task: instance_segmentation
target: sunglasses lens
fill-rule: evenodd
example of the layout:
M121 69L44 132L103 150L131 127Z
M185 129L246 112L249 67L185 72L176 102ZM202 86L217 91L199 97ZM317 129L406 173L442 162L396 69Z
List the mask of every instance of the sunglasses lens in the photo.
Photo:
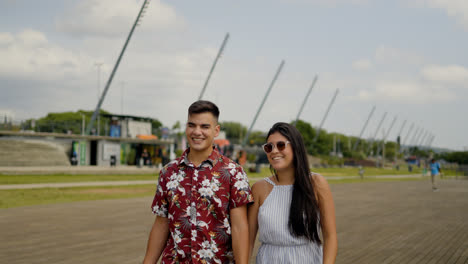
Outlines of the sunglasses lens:
M269 144L266 144L263 146L264 150L266 153L270 153L273 149L273 147L272 143L267 143Z
M280 141L278 142L277 142L276 146L280 152L281 151L284 150L286 146L286 143L284 141Z

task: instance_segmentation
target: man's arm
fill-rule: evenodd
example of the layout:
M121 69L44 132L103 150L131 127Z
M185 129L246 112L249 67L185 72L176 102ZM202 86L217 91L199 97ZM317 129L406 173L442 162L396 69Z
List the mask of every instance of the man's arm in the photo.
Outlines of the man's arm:
M169 231L168 218L164 217L157 216L151 230L148 241L146 253L143 264L155 264L158 260L165 246L168 239Z
M249 235L247 215L247 205L242 205L244 206L237 207L230 210L231 223L232 239L232 245L234 253L234 257L237 264L247 264L249 255Z
M255 242L258 230L258 213L260 205L259 193L260 191L258 186L262 183L260 182L256 182L252 187L252 194L254 198L254 203L249 204L248 207L248 215L249 237L249 258L251 258L255 244Z

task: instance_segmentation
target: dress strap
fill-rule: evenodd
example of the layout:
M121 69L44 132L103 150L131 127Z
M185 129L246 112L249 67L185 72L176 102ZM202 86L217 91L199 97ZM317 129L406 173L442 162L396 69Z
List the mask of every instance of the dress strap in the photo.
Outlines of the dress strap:
M265 178L264 178L267 182L274 186L276 186L276 184L272 181L269 179L269 177Z

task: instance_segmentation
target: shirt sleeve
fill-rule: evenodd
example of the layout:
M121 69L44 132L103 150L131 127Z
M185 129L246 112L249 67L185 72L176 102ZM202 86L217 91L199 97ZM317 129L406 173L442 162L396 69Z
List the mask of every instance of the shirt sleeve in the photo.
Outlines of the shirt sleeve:
M230 208L234 208L242 206L249 203L253 202L253 197L251 193L251 190L247 176L243 169L240 165L236 165L236 169L235 169L233 174L231 174L230 196L230 200L229 204Z
M160 174L157 187L156 193L151 206L153 214L163 217L168 217L168 211L167 190L167 179L166 175L167 175L166 171L162 171Z

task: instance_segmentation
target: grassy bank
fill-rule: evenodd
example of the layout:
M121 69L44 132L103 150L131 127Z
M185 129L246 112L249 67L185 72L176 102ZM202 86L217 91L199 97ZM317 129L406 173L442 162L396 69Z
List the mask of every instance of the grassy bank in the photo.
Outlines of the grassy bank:
M8 190L0 190L0 208L10 208L15 207L48 204L62 203L80 201L127 198L151 196L155 193L155 185L131 185L127 186L117 186L95 187L83 187L61 188L20 189Z
M157 174L118 175L79 175L57 174L52 175L0 175L0 185L9 184L21 184L44 183L58 183L81 182L106 181L121 181L144 180L157 180ZM399 170L382 168L365 167L364 170L364 176L391 175L421 174L421 169L416 168L410 173L405 166ZM359 175L359 168L313 168L312 171L319 173L325 176L341 176L339 177L355 176ZM250 172L246 169L249 178L261 178L270 176L271 174L268 167L263 167L260 173Z
M110 181L120 181L143 180L157 180L157 175L153 174L123 175L75 175L55 174L53 175L0 175L0 184L21 184L44 183L58 183L81 182Z
M92 200L127 198L150 196L154 195L155 189L154 184L147 185L115 186L56 188L24 189L4 190L0 190L0 208L7 208L23 206L58 203ZM112 181L152 180L156 183L158 176L154 174L142 175L74 175L56 174L58 175L0 175L0 184L21 184L44 183L62 183L79 182ZM408 171L402 169L398 171L396 170L376 168L365 168L364 176L364 180L353 178L359 174L358 168L315 168L312 170L325 176L336 177L343 177L343 179L329 179L328 182L334 184L360 182L420 180L422 178L376 179L371 176L384 175L409 175ZM265 167L259 173L247 171L251 184L263 178L271 175L269 168ZM413 174L421 174L421 170L413 170Z
M4 190L0 190L0 208L10 208L14 207L38 205L82 201L126 198L147 197L153 196L155 192L155 185L150 184L148 185L114 186L84 187L56 188L22 189ZM331 185L345 183L376 182L401 181L410 181L421 180L421 178L378 179L374 178L364 178L363 180L354 178L336 180L332 179L328 180ZM264 177L250 178L251 185Z

